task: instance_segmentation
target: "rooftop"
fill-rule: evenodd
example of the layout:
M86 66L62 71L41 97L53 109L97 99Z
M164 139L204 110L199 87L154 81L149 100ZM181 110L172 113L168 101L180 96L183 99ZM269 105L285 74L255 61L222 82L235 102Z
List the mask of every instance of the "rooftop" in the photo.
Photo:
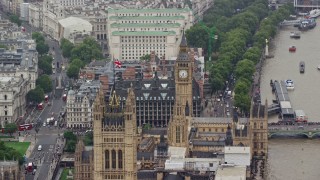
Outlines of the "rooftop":
M175 31L116 31L112 32L112 35L115 36L163 36L174 35L176 34Z
M183 16L111 16L110 15L109 20L183 20L186 18Z
M181 24L179 23L113 23L112 25L111 23L111 28L115 28L132 27L163 27L172 28L176 28L180 27Z
M241 179L245 180L246 178L246 167L240 166L223 166L225 167L220 166L217 171L215 179L217 180L234 179Z
M109 8L107 11L109 12L107 13L176 13L186 13L192 11L188 8L171 8L159 9L161 8L153 9L121 9L113 9Z

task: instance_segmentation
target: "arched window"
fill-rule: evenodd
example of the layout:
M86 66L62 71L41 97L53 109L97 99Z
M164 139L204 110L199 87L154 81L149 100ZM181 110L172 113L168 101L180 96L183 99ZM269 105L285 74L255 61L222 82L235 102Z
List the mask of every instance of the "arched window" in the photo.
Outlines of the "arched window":
M110 167L110 157L109 150L106 150L105 153L105 169L109 169Z
M112 168L115 169L116 167L116 151L114 150L112 150L112 156L111 154L112 160Z
M123 168L123 163L122 150L119 150L118 153L118 168L121 169Z
M4 178L5 180L9 179L10 174L8 173L10 172L6 171L4 173Z

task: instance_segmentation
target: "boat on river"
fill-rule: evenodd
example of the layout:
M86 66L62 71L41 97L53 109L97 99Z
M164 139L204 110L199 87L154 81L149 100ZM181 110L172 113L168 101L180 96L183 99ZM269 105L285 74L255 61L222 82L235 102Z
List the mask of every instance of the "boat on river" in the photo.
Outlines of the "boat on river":
M320 65L318 65L317 69L320 70Z
M290 46L289 48L289 52L295 52L296 51L296 47L294 46Z
M294 90L294 82L291 80L289 79L285 81L287 89L288 90Z
M300 73L304 73L305 71L305 64L302 60L299 64L299 69Z
M310 19L305 19L301 20L299 27L299 30L304 31L314 28L316 26L316 22L314 18L308 18Z
M300 32L290 32L290 38L300 39Z
M311 10L309 13L309 17L312 18L316 18L320 16L320 9L313 9L315 10Z

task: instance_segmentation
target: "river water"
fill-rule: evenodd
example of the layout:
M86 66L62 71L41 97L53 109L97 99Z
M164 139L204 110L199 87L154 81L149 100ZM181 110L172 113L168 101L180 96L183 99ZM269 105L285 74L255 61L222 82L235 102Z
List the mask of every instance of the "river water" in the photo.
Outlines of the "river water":
M291 101L291 105L294 110L301 109L308 115L309 121L320 122L320 71L316 69L320 62L320 20L317 21L318 26L311 30L301 33L301 39L290 39L289 35L291 31L298 31L293 27L287 27L279 30L277 35L273 41L270 50L270 55L274 55L274 58L266 59L262 68L260 89L262 103L266 98L270 105L275 98L270 88L270 80L283 80L290 79L294 81L295 90L289 92L289 96ZM269 142L268 179L271 180L320 180L320 172L319 168L320 162L320 154L318 154L320 147L320 140L316 139L312 140L306 139L271 139ZM300 75L299 68L299 61L305 61L305 73ZM288 48L293 45L297 48L296 53L289 53ZM268 118L271 123L277 120L277 116Z

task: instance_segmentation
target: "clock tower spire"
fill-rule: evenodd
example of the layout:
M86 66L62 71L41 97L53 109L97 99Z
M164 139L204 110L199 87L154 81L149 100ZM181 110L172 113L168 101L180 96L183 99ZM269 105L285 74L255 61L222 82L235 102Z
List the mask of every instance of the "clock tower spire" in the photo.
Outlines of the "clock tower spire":
M188 147L188 117L193 116L193 108L192 91L193 69L193 58L188 53L187 41L183 32L180 48L179 54L175 63L174 75L175 79L175 99L174 110L171 121L169 125L168 134L169 145L179 147Z

